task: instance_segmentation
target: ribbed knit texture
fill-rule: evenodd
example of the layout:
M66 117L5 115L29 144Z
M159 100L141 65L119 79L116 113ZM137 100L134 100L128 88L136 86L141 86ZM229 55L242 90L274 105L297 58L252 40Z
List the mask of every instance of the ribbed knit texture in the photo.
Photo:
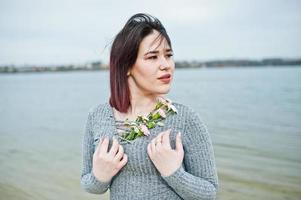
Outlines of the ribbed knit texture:
M112 107L107 103L96 106L90 109L86 123L82 146L83 159L81 177L81 185L88 193L103 194L109 189L111 200L178 200L182 199L189 200L215 199L218 188L218 180L214 155L211 139L207 128L197 113L189 107L182 104L173 102L173 105L177 108L178 113L167 117L163 122L165 127L157 126L150 130L150 135L141 137L136 139L130 143L123 141L119 138L117 129L120 125L115 120ZM176 134L180 131L182 134L182 141L184 149L184 159L181 167L177 169L174 173L166 177L162 176L150 159L147 153L147 144L161 132L171 128L170 138L171 146L175 150ZM113 136L118 139L128 157L128 163L114 176L110 182L101 182L95 178L92 172L92 160L94 151L99 141L99 137L110 137L109 149L111 149Z

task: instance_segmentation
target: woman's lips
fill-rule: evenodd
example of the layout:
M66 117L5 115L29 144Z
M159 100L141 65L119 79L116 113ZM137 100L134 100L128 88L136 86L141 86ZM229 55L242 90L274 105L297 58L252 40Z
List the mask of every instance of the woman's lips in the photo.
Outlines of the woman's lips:
M171 75L170 74L166 74L166 75L160 77L159 80L162 81L162 82L167 84L168 83L171 81Z

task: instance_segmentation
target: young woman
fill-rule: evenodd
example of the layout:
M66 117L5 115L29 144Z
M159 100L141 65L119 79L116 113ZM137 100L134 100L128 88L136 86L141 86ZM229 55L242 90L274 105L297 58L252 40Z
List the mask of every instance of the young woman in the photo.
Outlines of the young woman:
M117 35L112 45L110 57L110 80L111 96L108 102L99 105L90 109L87 120L83 142L83 164L81 178L81 185L88 193L103 194L110 188L110 199L119 200L128 199L132 200L163 199L173 200L182 199L188 200L215 199L218 188L218 180L212 143L206 126L195 111L189 107L179 103L173 102L165 97L171 87L175 66L171 41L164 27L157 18L143 13L138 13L130 18L122 29Z

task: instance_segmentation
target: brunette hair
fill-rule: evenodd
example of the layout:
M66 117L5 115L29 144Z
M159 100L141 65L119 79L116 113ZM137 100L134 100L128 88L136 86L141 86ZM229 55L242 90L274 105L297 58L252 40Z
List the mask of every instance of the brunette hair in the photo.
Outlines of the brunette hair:
M164 37L172 50L170 39L164 27L160 21L156 18L148 14L142 13L138 13L129 18L125 25L122 29L116 36L114 40L111 48L110 57L110 88L111 94L109 102L111 106L118 110L120 112L126 113L130 105L130 91L127 79L127 73L135 63L136 61L141 41L155 30L159 32L159 35L157 39L160 38L160 44Z

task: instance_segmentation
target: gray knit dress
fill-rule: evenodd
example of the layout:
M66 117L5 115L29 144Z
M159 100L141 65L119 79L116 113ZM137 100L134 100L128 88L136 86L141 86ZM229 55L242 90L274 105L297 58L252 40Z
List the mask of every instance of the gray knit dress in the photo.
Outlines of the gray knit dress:
M130 143L125 141L118 137L121 129L123 129L121 122L115 120L112 108L109 103L100 104L90 109L87 120L84 133L82 147L82 158L81 185L84 190L90 193L99 194L103 194L109 190L111 200L181 200L179 199L190 200L215 199L218 188L218 179L213 149L211 139L207 128L197 113L189 107L182 104L173 102L172 104L177 108L178 114L171 115L162 121L165 125L163 127L157 126L150 130L150 135L141 137L136 139ZM166 177L162 176L150 159L147 153L147 144L161 132L171 128L170 138L171 146L175 150L175 144L176 134L180 131L182 134L182 141L184 149L184 159L182 165L172 174ZM118 139L128 157L128 163L108 182L102 182L96 179L92 172L92 162L93 154L100 138L106 136L110 138L109 150L112 147L112 136Z

